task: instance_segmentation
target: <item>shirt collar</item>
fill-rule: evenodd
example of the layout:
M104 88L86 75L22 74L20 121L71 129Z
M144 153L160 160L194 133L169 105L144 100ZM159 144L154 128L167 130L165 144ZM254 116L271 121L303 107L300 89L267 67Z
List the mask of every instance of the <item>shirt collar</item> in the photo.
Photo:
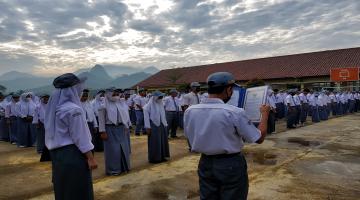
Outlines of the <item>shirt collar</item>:
M203 100L202 103L205 104L224 104L223 100L222 100L218 98L207 98Z

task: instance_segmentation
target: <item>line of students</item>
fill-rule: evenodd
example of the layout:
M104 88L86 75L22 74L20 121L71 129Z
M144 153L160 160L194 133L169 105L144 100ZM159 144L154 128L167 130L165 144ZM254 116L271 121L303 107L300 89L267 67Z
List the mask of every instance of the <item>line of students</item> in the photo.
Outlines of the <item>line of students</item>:
M8 96L4 99L4 95L0 94L0 140L8 142L21 148L30 147L36 146L37 153L42 153L45 148L45 132L44 128L45 108L49 98L49 95L45 94L39 97L30 92L27 92L20 95L14 94Z
M286 92L275 89L275 91L269 90L268 94L267 103L271 108L268 123L268 133L273 133L275 130L275 123L276 119L281 119L286 117L287 121L287 128L292 129L298 126L303 126L306 121L308 116L311 116L312 122L316 123L321 121L328 120L329 115L338 116L359 111L360 109L360 93L354 91L352 92L348 91L334 92L324 91L320 92L310 91L309 89L305 89L301 92L295 89L291 89Z

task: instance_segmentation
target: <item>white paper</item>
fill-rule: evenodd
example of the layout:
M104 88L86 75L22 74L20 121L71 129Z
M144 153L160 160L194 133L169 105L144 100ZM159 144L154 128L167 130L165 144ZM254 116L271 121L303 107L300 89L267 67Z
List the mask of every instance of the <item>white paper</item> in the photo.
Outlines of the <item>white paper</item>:
M261 105L265 104L266 100L267 90L268 92L268 86L263 86L259 87L247 88L246 93L244 105L244 109L247 116L252 122L260 122L261 118L261 116L260 109Z

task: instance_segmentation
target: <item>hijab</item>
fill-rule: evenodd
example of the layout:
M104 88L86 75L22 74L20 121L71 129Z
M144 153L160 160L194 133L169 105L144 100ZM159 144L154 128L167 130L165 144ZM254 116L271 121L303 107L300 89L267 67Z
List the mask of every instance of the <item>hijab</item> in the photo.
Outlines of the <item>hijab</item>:
M150 119L156 126L160 126L160 122L161 123L165 126L168 126L166 119L164 106L163 103L162 99L160 99L156 96L152 96L149 101L144 107L144 111L149 113L150 117Z

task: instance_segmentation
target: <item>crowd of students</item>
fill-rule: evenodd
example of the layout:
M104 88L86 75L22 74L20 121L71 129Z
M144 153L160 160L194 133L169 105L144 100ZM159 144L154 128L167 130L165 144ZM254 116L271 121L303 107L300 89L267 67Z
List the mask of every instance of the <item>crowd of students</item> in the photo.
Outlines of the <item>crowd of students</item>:
M286 91L270 90L268 92L267 104L270 105L271 109L269 116L269 120L268 133L272 133L275 132L275 121L278 119L286 118L288 130L301 126L303 126L306 121L308 116L311 116L312 122L316 123L322 121L328 120L329 116L339 116L360 111L360 93L355 91L323 91L319 92L306 89L299 91L296 89L291 89Z
M130 170L130 161L131 147L130 134L133 127L136 136L148 135L148 160L152 163L157 163L165 161L170 157L168 138L177 138L177 128L183 128L183 112L190 106L198 104L209 95L204 91L201 95L199 83L195 82L191 84L189 93L181 93L174 89L170 90L167 95L159 91L147 92L143 89L139 89L137 94L131 94L131 90L126 90L111 88L99 91L92 98L88 89L83 90L80 99L81 107L86 117L87 124L91 134L95 152L104 152L105 156L106 174L111 175L117 175ZM327 91L317 92L306 89L302 91L293 90L283 91L269 89L266 103L271 107L268 120L268 134L275 133L275 121L283 118L287 119L287 128L291 129L304 125L309 115L314 123L329 119L330 115L336 116L360 111L360 93L347 91L339 92L331 92ZM21 148L36 146L36 152L41 153L48 151L45 145L45 129L44 125L45 111L49 98L48 94L36 96L29 91L20 95L14 94L5 97L0 93L0 140L9 142Z

